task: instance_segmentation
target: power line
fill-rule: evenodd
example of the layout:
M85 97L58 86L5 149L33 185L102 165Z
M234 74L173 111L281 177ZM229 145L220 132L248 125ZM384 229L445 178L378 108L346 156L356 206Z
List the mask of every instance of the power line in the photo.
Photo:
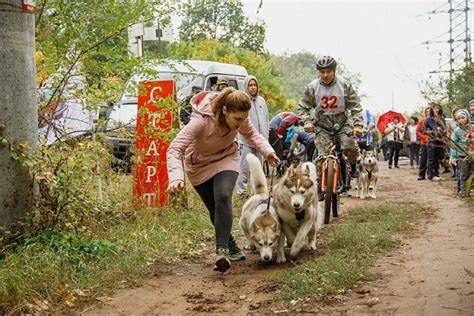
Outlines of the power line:
M425 45L436 44L449 44L449 60L442 65L439 70L429 72L432 73L449 73L450 79L452 81L454 73L461 70L466 66L472 63L471 48L472 38L471 40L469 21L470 17L469 14L471 9L472 1L470 0L450 0L437 8L426 13L427 15L438 14L449 14L449 28L447 32L436 36L429 40L421 43ZM449 40L439 40L437 39L447 34L449 35ZM449 70L441 69L449 64ZM445 8L447 4L449 8Z

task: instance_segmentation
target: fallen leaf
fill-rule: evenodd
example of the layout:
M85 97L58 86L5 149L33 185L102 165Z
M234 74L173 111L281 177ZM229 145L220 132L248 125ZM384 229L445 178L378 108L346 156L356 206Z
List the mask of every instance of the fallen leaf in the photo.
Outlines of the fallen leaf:
M370 307L371 307L379 303L380 303L380 301L378 297L374 297L365 302L365 304L369 306Z
M72 291L74 292L73 293L80 297L89 297L91 295L91 291L87 289L86 290L76 289Z
M72 304L74 303L76 299L72 292L68 289L65 287L61 287L63 288L59 288L55 293L57 295L65 302L68 304Z
M34 308L37 310L41 311L45 311L49 309L49 302L46 300L35 300L34 303Z
M275 314L286 313L289 311L286 309L284 310L278 310L272 312Z
M108 296L100 296L102 297L97 297L96 300L101 302L105 302L104 303L112 300L112 298Z

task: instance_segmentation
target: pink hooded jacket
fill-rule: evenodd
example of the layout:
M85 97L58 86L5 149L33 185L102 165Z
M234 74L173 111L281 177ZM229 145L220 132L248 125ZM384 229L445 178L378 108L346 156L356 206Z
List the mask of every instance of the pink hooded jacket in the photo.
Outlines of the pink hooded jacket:
M268 142L251 124L248 117L242 124L238 130L228 130L224 132L218 129L215 116L212 112L211 101L219 93L213 92L202 92L191 98L191 103L193 110L190 122L182 129L170 145L167 152L167 165L170 184L176 181L180 180L184 181L184 174L182 164L182 160L184 155L185 166L185 170L193 186L201 184L208 180L220 172L228 170L239 172L239 158L237 152L236 134L239 133L248 140L251 145L258 150L266 157L274 151Z

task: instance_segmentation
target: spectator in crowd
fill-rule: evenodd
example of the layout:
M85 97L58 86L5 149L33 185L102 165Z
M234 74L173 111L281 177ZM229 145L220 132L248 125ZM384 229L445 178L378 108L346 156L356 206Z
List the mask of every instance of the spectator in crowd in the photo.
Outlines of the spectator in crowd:
M456 165L456 170L457 192L462 197L463 197L470 192L466 192L466 181L471 174L471 160L469 159L470 131L470 116L468 111L464 109L460 109L455 112L454 117L457 122L457 126L454 130L451 136L451 139L454 143L450 151L450 161L454 161Z
M400 121L399 116L394 116L391 123L388 124L384 132L387 137L389 153L388 151L388 166L390 170L392 167L392 163L394 164L395 168L399 168L398 163L400 150L403 146L403 142L405 127Z
M364 132L361 136L357 137L357 142L359 146L360 150L373 150L374 148L375 136L374 138L375 126L375 121L373 116L370 112L369 110L364 110L362 113L363 120L364 124Z
M188 124L191 116L192 111L192 107L190 101L192 97L201 91L203 89L199 86L192 86L191 90L191 94L185 98L181 104L179 111L180 120L182 125L184 125Z
M270 129L269 132L269 141L272 146L276 152L277 156L281 159L284 159L285 141L288 135L288 131L292 129L295 126L300 126L301 122L298 116L291 112L281 112L272 118L269 124Z
M409 151L410 159L410 164L411 168L414 168L414 164L419 165L420 140L416 132L418 122L418 118L413 116L410 119L409 124L407 124L405 132L405 139L408 141L409 145L410 153Z
M229 87L228 81L226 79L222 78L220 78L219 80L218 78L217 85L217 91L221 91L226 88Z
M204 203L209 212L211 222L215 229L216 255L214 271L226 272L231 267L231 260L244 260L245 256L238 246L231 233L233 220L232 209L232 195L239 171L239 161L235 139L239 133L248 140L253 147L258 149L266 158L271 165L276 167L279 163L279 159L266 139L253 127L248 118L248 114L251 108L250 98L243 92L230 87L220 92L201 92L192 98L193 113L190 121L178 134L169 147L167 153L167 164L169 179L168 191L172 194L184 189L184 172ZM183 158L185 161L183 171Z
M384 135L382 137L380 148L382 150L383 156L384 161L388 161L388 144L387 137L388 136Z
M444 140L447 134L447 128L444 115L441 107L439 104L435 103L431 105L430 114L424 122L423 130L428 136L427 158L428 162L427 175L429 180L434 181L439 181L443 179L439 175L439 169L441 160L444 158L445 146Z
M251 100L251 108L249 112L249 119L252 124L262 136L267 140L269 136L269 115L267 105L264 98L259 93L259 88L257 79L253 76L247 76L244 81L244 87L246 87L246 91L245 91ZM249 178L249 168L246 157L248 153L253 153L263 164L263 157L250 143L247 139L238 133L240 164L240 172L237 180L236 191L238 195L245 195L247 192L247 187Z
M416 131L417 135L420 140L420 151L419 170L418 179L416 180L424 180L426 179L427 167L427 150L428 136L427 134L423 132L423 127L426 119L429 115L430 111L430 107L426 107L423 112L424 116L424 117L419 120Z

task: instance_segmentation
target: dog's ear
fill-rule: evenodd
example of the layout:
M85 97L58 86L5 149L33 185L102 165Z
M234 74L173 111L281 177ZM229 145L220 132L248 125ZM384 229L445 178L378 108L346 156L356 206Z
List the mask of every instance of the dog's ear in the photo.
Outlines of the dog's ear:
M363 148L361 153L363 157L364 156L365 158L366 154L366 150L364 149Z
M288 169L288 175L291 177L293 177L295 173L295 169L292 163Z
M255 219L255 221L250 225L250 232L254 232L258 230L257 224Z
M303 165L305 166L301 168L304 170L302 170L302 174L307 175L305 176L309 176L310 174L310 167L306 164L307 165Z

